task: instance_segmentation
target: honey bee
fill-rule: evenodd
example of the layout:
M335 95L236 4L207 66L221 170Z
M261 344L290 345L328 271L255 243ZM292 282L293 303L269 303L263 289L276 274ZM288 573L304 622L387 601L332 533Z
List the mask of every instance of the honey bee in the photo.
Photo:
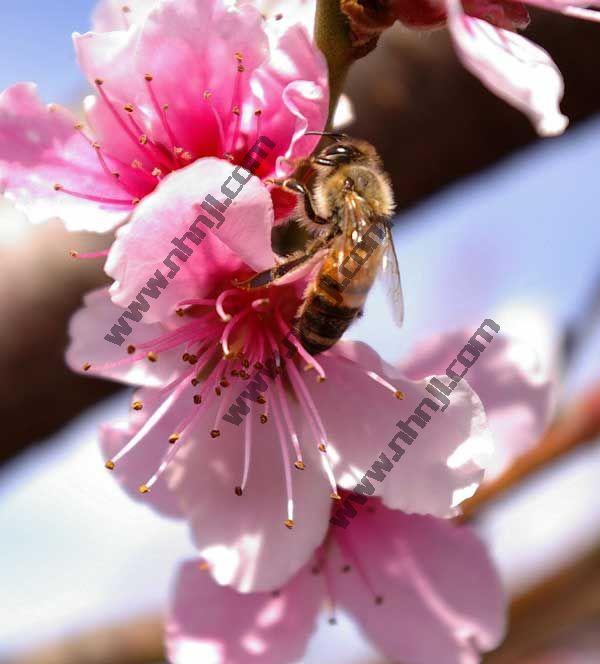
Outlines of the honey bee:
M401 325L404 317L404 307L400 275L390 229L390 220L395 204L389 179L373 146L364 141L350 138L343 134L323 132L334 141L309 160L316 172L314 194L295 177L273 181L285 190L299 195L301 222L312 234L304 250L288 257L275 267L258 273L238 286L248 289L260 288L287 281L300 270L313 275L296 316L295 329L299 341L310 354L315 355L332 347L359 315L377 275L382 274L396 324Z

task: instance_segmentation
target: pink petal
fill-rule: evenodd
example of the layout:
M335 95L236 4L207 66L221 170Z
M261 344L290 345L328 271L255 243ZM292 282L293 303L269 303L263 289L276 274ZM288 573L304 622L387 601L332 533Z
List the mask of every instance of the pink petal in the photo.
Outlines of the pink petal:
M481 336L476 339L486 347L464 377L482 401L494 440L494 453L486 468L486 480L494 477L503 470L516 458L538 442L552 415L555 393L554 382L537 359L535 351L522 341L500 334L488 344ZM438 337L413 349L409 360L401 364L402 371L412 378L425 375L442 374L469 340L474 331L465 329ZM451 378L444 378L444 384L448 384ZM459 374L466 368L459 365Z
M251 84L263 111L263 133L277 144L277 161L277 176L282 177L294 170L293 160L310 154L318 142L319 136L304 137L306 130L323 131L327 119L328 105L327 64L323 56L314 45L306 29L300 25L293 25L272 42L272 54L267 63L255 72Z
M84 299L84 306L73 315L69 324L70 343L66 353L67 364L76 372L99 376L134 385L143 385L147 387L158 387L165 386L177 376L181 369L181 352L178 348L160 353L157 362L153 363L145 361L129 361L128 346L142 343L157 338L167 331L161 324L131 323L132 334L126 337L121 347L106 340L103 335L110 334L113 325L118 324L123 310L111 302L107 289L100 289L88 293ZM90 363L92 367L85 371L83 366Z
M342 550L353 550L371 586L371 591L356 570L343 574L336 572L348 558L333 562L335 594L341 605L355 617L366 634L388 659L409 664L476 664L481 661L480 652L490 650L499 644L505 630L505 600L498 576L483 545L470 529L430 517L408 515L376 505L374 514L363 510L346 530L336 529ZM384 599L379 606L374 603L373 592Z
M401 420L407 421L424 398L434 405L438 403L426 389L428 379L410 381L398 370L387 364L366 344L343 341L318 358L328 376L322 384L309 384L326 426L337 483L344 488L352 489L361 481L370 493L382 496L385 504L392 508L444 517L456 514L456 505L474 493L483 476L482 461L491 450L492 443L482 404L473 390L463 381L452 392L449 405L445 411L432 412L432 406L424 406L424 412L432 417L423 429L411 423L418 436L410 445L402 441L396 423ZM379 478L364 475L383 453L392 467ZM405 395L400 401L387 389L369 377L367 372L375 372ZM391 463L395 452L387 445L392 441L405 450L395 463Z
M483 84L500 97L527 115L541 136L550 136L560 134L565 130L569 120L560 112L559 105L563 95L564 85L560 72L546 51L518 34L496 27L483 20L468 16L463 11L460 0L448 0L448 25L459 57L465 67L481 80Z
M119 461L112 472L119 483L132 499L140 501L156 509L165 516L182 518L184 514L179 504L177 495L167 489L164 483L157 483L149 493L141 494L138 488L147 482L157 469L168 445L167 439L174 432L168 428L168 423L164 423L155 430L156 435L145 440L143 444L136 447ZM150 415L147 408L140 411L132 410L129 422L102 425L99 432L99 441L105 460L111 459L119 450L123 448L148 419ZM138 400L147 404L157 396L158 391L143 389L134 394L132 401Z
M125 5L123 0L100 0L95 7L92 18L92 24L94 32L104 32L122 30L127 30L132 24L141 22L145 18L156 3L156 0L127 0Z
M68 110L55 105L44 106L38 98L35 84L19 83L5 90L0 96L0 189L34 222L41 222L56 217L62 218L69 230L88 230L104 232L113 228L127 217L131 210L132 194L125 191L103 171L95 151L74 127L76 119ZM72 196L53 188L57 183L70 190L85 195L123 202L118 204L102 203Z
M595 22L600 22L600 12L596 10L600 9L600 2L597 0L576 0L573 2L566 0L528 0L528 3L548 10L553 11L569 16Z
M116 280L111 289L111 297L116 304L127 307L158 269L166 276L170 270L163 262L175 250L172 238L182 238L200 214L208 216L200 205L209 193L221 201L225 200L220 187L228 180L231 187L233 166L229 162L213 158L204 158L165 177L155 191L144 199L136 208L129 223L120 230L108 256L105 271ZM240 268L248 265L248 272L265 269L275 264L270 239L273 216L271 197L258 178L252 177L229 206L225 214L225 220L219 229L215 226L210 230L201 220L197 226L198 232L204 232L207 236L197 245L188 238L184 242L192 252L187 261L172 256L171 260L181 267L144 316L146 322L158 321L171 314L182 299L208 296L219 287L228 286L233 276L239 277Z
M234 590L217 586L196 560L180 566L173 600L167 623L167 650L170 663L175 664L284 664L298 660L304 652L308 639L314 628L322 595L322 585L317 577L306 572L299 575L276 596L271 593L240 594Z
M315 448L304 449L306 468L302 471L291 467L294 502L294 527L290 530L283 525L287 518L287 500L280 448L272 416L267 424L259 424L257 408L246 420L245 427L251 422L253 441L248 481L242 496L237 496L234 491L242 476L244 449L244 427L221 426L221 436L213 441L207 431L216 417L216 408L212 407L203 417L191 439L185 443L167 470L165 481L178 495L192 529L194 540L203 558L211 564L211 572L219 584L232 586L241 592L254 592L279 588L304 565L324 539L327 530L331 505L327 481Z

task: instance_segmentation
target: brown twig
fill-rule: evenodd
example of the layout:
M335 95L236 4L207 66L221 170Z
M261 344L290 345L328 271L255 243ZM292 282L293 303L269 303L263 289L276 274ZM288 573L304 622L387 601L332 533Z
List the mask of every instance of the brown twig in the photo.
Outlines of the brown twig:
M496 479L482 486L472 498L462 503L463 512L461 519L468 520L484 507L530 476L545 469L571 452L597 441L600 436L600 385L598 385L579 402L562 414L550 428L537 446L517 459L507 470Z

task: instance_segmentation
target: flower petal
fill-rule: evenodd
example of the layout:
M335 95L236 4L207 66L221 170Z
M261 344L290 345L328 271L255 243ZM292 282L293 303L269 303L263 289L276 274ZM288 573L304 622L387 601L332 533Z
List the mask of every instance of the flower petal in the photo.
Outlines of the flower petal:
M371 586L371 590L355 573L337 574L334 578L335 594L341 605L354 615L366 634L388 659L413 664L432 662L439 664L479 664L480 652L493 649L501 640L505 627L505 600L498 575L483 545L471 530L435 518L404 514L378 505L373 513L362 511L346 530L336 530L342 550L354 551ZM373 600L373 591L384 600L377 607ZM345 558L332 568L339 569L343 562L354 562Z
M105 32L122 30L126 30L133 24L141 22L150 12L157 0L128 0L126 5L123 4L123 0L100 0L95 7L92 18L92 24L94 32Z
M569 120L560 112L559 106L564 90L562 75L546 51L518 34L496 27L485 21L466 15L463 11L460 0L448 0L448 25L459 57L465 67L493 92L528 116L541 136L550 136L560 134L565 130Z
M102 232L112 229L126 218L132 209L132 195L125 191L103 171L96 152L75 128L76 119L67 109L54 105L44 106L37 95L36 86L30 83L19 83L0 93L0 190L36 223L58 217L62 219L69 230L88 230ZM91 197L97 197L118 203L95 201L67 194L54 188L59 183L63 188Z
M482 402L494 440L494 453L486 468L486 480L495 477L517 457L536 444L550 419L555 399L555 384L538 360L535 351L524 342L501 334L488 344L479 335L475 340L485 347L465 377ZM470 339L472 332L465 329L438 337L431 342L420 344L410 353L408 361L402 363L401 368L409 377L416 378L423 375L442 374ZM451 381L447 377L443 382L447 384Z
M308 639L314 628L322 595L321 580L305 571L298 575L279 594L265 593L241 594L232 589L217 586L197 561L189 561L180 567L172 603L167 620L167 651L171 664L258 664L285 664L298 660L304 652Z
M273 222L273 209L270 195L258 178L252 177L227 208L222 226L210 229L200 221L196 227L198 232L207 234L198 244L191 240L189 232L185 241L190 257L174 246L172 241L183 237L200 214L213 221L201 207L206 195L211 194L221 201L226 200L220 189L225 182L233 189L231 174L234 168L228 161L207 157L165 177L155 191L146 197L136 208L129 223L120 230L109 254L105 269L116 281L111 287L111 297L116 304L127 307L158 269L172 280L144 316L146 323L161 320L172 313L181 300L209 295L219 286L228 286L227 280L239 275L240 268L248 266L248 274L273 266L275 260L271 248L270 235ZM181 268L174 272L166 263L173 263Z
M428 379L411 381L395 368L383 362L374 351L362 343L341 341L331 350L318 357L327 375L327 381L309 386L324 420L330 442L330 455L338 484L349 490L362 482L367 494L380 495L387 506L405 511L445 517L456 514L456 506L474 493L483 476L482 459L492 451L492 441L481 402L473 390L463 381L455 387L450 397L450 405L442 412L433 408L444 408L426 389ZM422 429L413 422L409 423L418 436L411 444L402 440L397 422L407 422L425 398L429 400L422 410L431 418ZM405 395L400 401L390 390L371 378L375 373ZM376 461L382 461L387 470L363 477ZM393 466L392 459L395 453L388 445L392 441L405 450Z
M124 311L111 302L107 289L98 289L87 294L84 298L84 306L73 315L69 324L69 333L71 341L66 353L66 360L71 369L77 372L106 378L134 385L143 385L147 387L159 387L164 386L174 379L181 370L180 352L178 348L159 353L158 362L136 361L128 361L128 346L135 346L158 337L168 331L162 325L141 323L129 326L126 318L119 320ZM121 335L124 342L119 346L105 339L103 335L120 336L111 327L116 326L121 330L134 328L131 336ZM83 369L87 364L92 365L87 369Z

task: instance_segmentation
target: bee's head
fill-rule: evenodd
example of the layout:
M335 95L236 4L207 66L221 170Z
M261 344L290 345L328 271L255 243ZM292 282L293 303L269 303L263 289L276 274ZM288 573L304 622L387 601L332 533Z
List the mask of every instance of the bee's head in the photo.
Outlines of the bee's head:
M359 164L373 161L377 156L374 148L366 142L353 139L344 134L329 132L307 132L307 134L318 134L333 139L333 143L323 148L312 160L313 163L321 166L333 168L352 163Z

